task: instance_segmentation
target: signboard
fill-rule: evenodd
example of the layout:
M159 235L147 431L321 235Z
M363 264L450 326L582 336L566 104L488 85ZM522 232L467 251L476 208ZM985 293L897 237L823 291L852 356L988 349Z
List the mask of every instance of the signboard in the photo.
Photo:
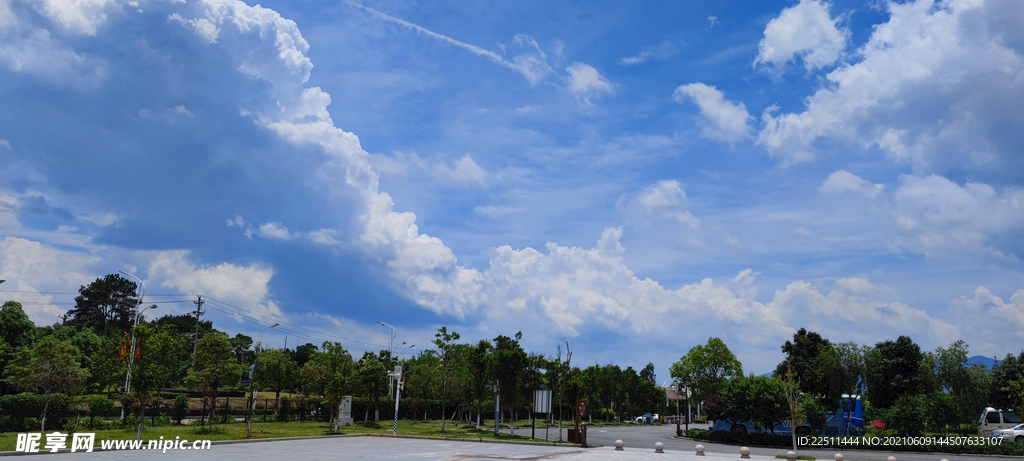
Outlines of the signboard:
M586 409L587 401L585 400L579 400L578 402L577 411L577 415L579 419L582 419L586 417Z
M539 389L534 391L534 404L533 413L542 413L547 414L551 413L552 399L551 400L552 390L547 390Z

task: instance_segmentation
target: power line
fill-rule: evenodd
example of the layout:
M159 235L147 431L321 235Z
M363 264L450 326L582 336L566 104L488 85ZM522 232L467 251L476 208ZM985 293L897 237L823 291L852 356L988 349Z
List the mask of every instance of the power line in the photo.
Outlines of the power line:
M209 303L208 307L224 313L233 317L237 316L239 318L245 321L261 326L266 326L266 324L247 315L229 310L219 306L215 303ZM318 342L327 341L324 337L315 337L310 335L285 328L278 327L276 330L295 336ZM363 351L373 351L373 349L357 346L347 345L347 349ZM280 322L275 320L276 323L282 323Z
M250 314L269 319L279 323L304 330L321 335L336 338L343 340L365 344L377 347L385 347L382 345L369 342L346 338L336 335L318 331L281 321L273 317L268 316L256 313L246 309L231 305L231 304L212 298L208 298L208 300L225 306L246 312Z

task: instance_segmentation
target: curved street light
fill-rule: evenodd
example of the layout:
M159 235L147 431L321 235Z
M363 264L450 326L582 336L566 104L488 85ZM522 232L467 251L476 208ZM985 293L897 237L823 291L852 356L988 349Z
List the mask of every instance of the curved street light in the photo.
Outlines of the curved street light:
M126 380L124 388L124 394L127 395L130 393L130 382L132 369L136 346L136 339L133 333L130 351L128 369L126 376ZM135 306L135 313L133 327L137 326L139 318L140 312L138 308L143 302L145 291L145 284L141 279L134 275L124 271L118 271L119 273L127 275L138 281L141 286L141 292L137 303ZM121 418L124 419L125 415L125 409L122 405L122 411ZM141 440L141 432L139 438Z

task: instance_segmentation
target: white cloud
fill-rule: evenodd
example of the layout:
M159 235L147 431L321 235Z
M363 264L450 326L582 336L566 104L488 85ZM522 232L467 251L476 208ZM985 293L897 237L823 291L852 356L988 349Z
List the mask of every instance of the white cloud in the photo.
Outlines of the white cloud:
M84 219L93 224L100 227L106 227L119 224L121 222L121 218L117 215L113 213L92 213L84 216Z
M191 27L199 37L209 44L216 44L221 30L213 23L209 20L205 18L186 19L176 13L168 16L168 21L174 21L186 26Z
M901 244L913 252L933 256L954 252L967 251L1000 255L1000 251L994 248L989 241L991 237L1020 231L1024 226L1024 190L1017 188L1006 188L1001 191L982 183L967 183L961 186L943 177L933 175L924 177L906 175L901 177L901 186L893 193L897 212L896 219L900 228Z
M478 186L484 188L488 187L488 181L493 175L487 171L473 160L471 156L467 155L457 160L450 166L442 160L433 162L420 156L414 152L405 153L401 152L395 152L391 157L379 154L371 155L370 160L374 168L381 173L396 174L404 175L409 173L410 166L426 173L435 180L444 184L460 186Z
M702 83L693 83L679 86L673 95L677 103L689 99L695 102L700 108L701 114L706 122L702 133L704 137L711 139L729 143L733 143L748 137L751 129L747 122L750 117L744 104L726 100L723 93L713 86L709 86Z
M9 149L11 148L10 144L7 140L1 139L0 140L0 145Z
M60 41L53 38L47 29L35 29L21 37L8 37L0 46L0 63L6 66L10 71L32 75L56 86L80 89L92 88L106 77L106 67L104 62L86 54L76 52Z
M816 139L830 137L867 147L877 145L893 160L911 163L916 174L939 173L967 168L995 175L1013 176L1021 170L1023 161L1016 153L1024 132L1024 122L1017 116L1024 93L1024 60L1014 47L1024 36L1014 19L1024 17L1024 3L975 0L952 0L938 3L928 0L887 3L891 20L875 27L868 41L855 53L860 61L835 69L826 76L826 84L807 99L804 112L775 114L777 107L766 110L762 116L765 126L757 141L784 165L814 159Z
M6 279L2 289L20 291L13 298L24 303L23 308L33 322L39 325L50 325L59 321L59 316L67 310L52 303L53 295L40 295L40 291L56 288L66 289L86 284L92 280L88 267L98 262L99 258L84 253L62 251L35 241L14 237L6 237L0 243L0 279Z
M264 238L287 240L293 239L294 237L281 223L272 222L270 223L265 223L260 225L258 229L257 235Z
M720 23L717 16L712 15L712 16L707 17L710 23L709 28L713 28L716 24L720 24Z
M634 56L622 58L620 61L623 65L635 65L644 63L650 60L664 61L676 54L678 50L674 44L670 41L664 41L657 46L644 48L640 53Z
M488 206L478 206L473 209L474 214L481 214L490 217L491 219L495 219L499 216L520 211L520 209L512 207L487 205Z
M893 292L892 288L872 284L869 280L860 278L838 279L833 290L826 295L807 282L799 281L790 283L785 290L776 291L774 298L769 304L775 310L786 313L786 320L800 324L829 338L840 338L844 341L853 340L863 343L876 341L881 337L908 334L917 338L924 336L932 343L945 344L951 338L956 338L960 335L956 327L944 321L932 317L928 312L888 299Z
M122 12L120 4L115 0L41 0L33 6L37 11L58 25L66 31L78 34L89 35L96 35L98 28L107 21L108 15Z
M439 171L448 176L454 181L458 183L474 183L486 188L487 172L481 167L468 155L455 162L454 169L442 164L438 166Z
M238 303L259 313L280 315L280 309L268 299L268 284L274 274L273 269L255 264L245 267L224 263L214 266L198 266L189 260L190 251L185 250L159 252L149 264L147 271L147 285L176 289L184 293L202 293L232 303Z
M875 197L884 189L884 185L880 184L873 184L856 175L844 170L837 170L829 175L818 188L818 192L826 194L836 194L848 192L852 192L864 195L870 197Z
M594 68L586 64L576 62L566 69L569 74L569 90L574 94L578 106L583 110L587 110L593 107L591 99L596 98L604 94L609 94L614 93L614 86Z
M684 225L694 229L699 228L699 221L688 211L688 200L681 184L675 180L660 180L644 189L636 198L636 203L648 214L654 216L673 219Z
M955 320L964 332L962 338L972 346L972 352L990 356L1014 351L1007 344L1008 338L1024 339L1024 290L1018 290L1010 296L1008 302L993 294L985 286L979 286L974 293L973 298L962 296L952 301L948 317Z
M759 53L754 62L755 67L759 64L772 65L780 68L797 56L801 56L807 69L812 70L830 65L839 59L850 35L849 30L837 28L840 19L833 19L829 13L830 4L814 0L802 0L797 5L784 9L780 16L770 21L764 32L764 38L759 45Z

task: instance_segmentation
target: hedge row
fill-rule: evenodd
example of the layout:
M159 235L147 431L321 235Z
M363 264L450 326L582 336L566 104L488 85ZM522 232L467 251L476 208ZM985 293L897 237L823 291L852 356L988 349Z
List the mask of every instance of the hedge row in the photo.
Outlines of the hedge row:
M858 444L839 444L828 446L805 447L810 448L834 449L838 451L854 449L932 453L965 454L979 454L1017 456L1024 456L1024 444L1005 442L998 445L988 445L989 439L975 438L984 441L986 445L927 444L905 445L884 445L876 444L868 446L864 444L864 438L856 438ZM690 438L716 443L756 446L777 447L783 448L792 447L792 436L766 433L751 434L735 433L727 431L713 431L692 429L686 433ZM927 437L933 440L954 440L958 437Z
M39 429L37 420L42 417L43 410L46 405L45 396L31 393L0 395L0 432L23 432ZM61 428L64 423L63 418L70 404L70 400L65 394L52 394L46 411L47 427L54 428Z

